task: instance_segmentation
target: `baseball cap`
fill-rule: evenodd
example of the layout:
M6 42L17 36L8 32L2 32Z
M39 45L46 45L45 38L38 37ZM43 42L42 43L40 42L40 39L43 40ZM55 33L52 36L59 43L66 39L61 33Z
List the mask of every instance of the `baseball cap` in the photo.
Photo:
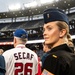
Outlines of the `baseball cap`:
M67 14L63 11L61 9L57 9L53 8L54 9L50 8L52 9L46 9L43 14L44 18L44 23L46 23L54 21L63 21L67 23L68 24L69 24L69 20Z
M28 38L28 32L27 34L26 30L22 29L17 29L16 31L15 29L14 36L15 36L19 38Z

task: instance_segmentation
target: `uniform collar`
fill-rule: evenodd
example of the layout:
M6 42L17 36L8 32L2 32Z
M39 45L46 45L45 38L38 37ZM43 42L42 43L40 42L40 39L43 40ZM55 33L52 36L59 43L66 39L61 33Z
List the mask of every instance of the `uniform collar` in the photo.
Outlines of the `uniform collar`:
M26 45L20 44L15 47L17 48L25 48L25 46Z
M50 52L54 52L62 50L69 52L73 53L71 52L74 52L70 49L71 48L66 45L68 44L63 44L61 45L60 45L56 47L52 48Z

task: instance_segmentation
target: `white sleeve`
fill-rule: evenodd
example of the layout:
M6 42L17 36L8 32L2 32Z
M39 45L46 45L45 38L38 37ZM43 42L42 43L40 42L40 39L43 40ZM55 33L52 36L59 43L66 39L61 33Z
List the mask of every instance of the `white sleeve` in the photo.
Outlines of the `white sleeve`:
M12 53L10 53L6 51L7 52L5 52L2 54L4 57L6 65L9 60L9 55Z

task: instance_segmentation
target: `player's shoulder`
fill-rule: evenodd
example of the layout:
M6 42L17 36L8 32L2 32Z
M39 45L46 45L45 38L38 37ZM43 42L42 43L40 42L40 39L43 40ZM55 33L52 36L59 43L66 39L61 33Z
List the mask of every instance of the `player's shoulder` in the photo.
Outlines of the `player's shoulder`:
M14 48L10 49L9 49L4 52L3 55L6 54L11 54L14 50Z

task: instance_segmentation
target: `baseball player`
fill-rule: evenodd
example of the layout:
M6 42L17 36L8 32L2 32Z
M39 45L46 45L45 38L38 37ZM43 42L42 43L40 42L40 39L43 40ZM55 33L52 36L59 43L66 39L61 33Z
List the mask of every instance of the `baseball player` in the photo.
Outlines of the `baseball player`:
M28 38L28 34L27 34L26 30L22 29L17 29L14 33L14 39L13 43L14 41L14 46L15 48L8 50L3 53L4 59L5 57L6 69L6 75L36 75L38 71L38 58L36 53L31 50L27 48L26 48L25 44L26 44Z

